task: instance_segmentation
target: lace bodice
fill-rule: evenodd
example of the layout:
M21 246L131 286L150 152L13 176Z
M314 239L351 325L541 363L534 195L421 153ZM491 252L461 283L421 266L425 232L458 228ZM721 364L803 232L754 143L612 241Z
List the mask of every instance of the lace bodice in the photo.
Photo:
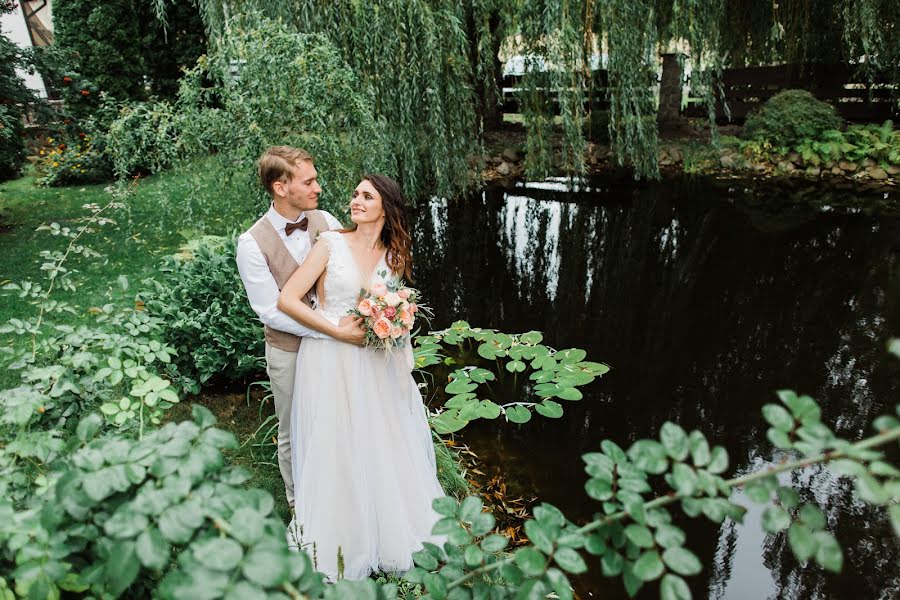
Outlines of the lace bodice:
M376 282L385 282L390 273L383 256L379 260L369 281L364 281L365 274L361 274L344 235L337 231L321 232L318 243L328 243L329 255L326 271L324 275L323 296L319 298L319 306L318 311L332 322L336 322L356 306L362 288L367 289Z

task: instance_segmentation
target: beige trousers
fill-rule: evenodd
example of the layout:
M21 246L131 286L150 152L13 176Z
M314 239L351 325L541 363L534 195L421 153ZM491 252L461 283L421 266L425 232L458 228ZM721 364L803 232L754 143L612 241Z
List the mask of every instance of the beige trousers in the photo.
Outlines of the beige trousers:
M297 357L297 352L289 352L278 349L266 344L265 349L265 355L268 375L271 383L271 390L274 397L274 405L278 421L277 452L279 468L285 485L287 501L292 507L294 503L294 489L291 459L291 409Z

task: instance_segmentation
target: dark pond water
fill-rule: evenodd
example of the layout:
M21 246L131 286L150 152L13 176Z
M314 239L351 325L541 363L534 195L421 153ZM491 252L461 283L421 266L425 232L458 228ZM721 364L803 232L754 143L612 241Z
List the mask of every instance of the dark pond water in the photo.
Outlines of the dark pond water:
M781 458L767 442L760 407L775 400L774 390L790 387L820 400L824 418L841 435L857 439L869 434L872 418L889 411L900 396L900 362L885 353L886 339L900 334L900 217L867 215L853 196L823 195L821 189L746 188L747 184L680 180L641 185L626 181L591 182L589 190L570 192L563 183L551 181L484 193L457 201L434 199L420 207L415 224L417 279L436 311L436 329L462 317L474 325L512 332L542 330L549 346L585 348L589 359L607 362L614 370L588 387L583 401L566 404L566 415L560 420L537 418L522 426L484 421L467 429L462 438L489 464L494 464L541 499L557 505L575 522L586 522L600 507L585 494L581 456L607 437L626 447L638 437L655 437L666 419L700 430L728 449L737 474L763 467ZM834 575L796 564L783 536L765 537L759 525L761 509L751 507L742 526L686 519L690 545L707 568L691 581L695 597L737 599L776 598L893 598L900 595L900 547L886 518L855 500L848 484L815 467L793 477L807 499L820 503L846 552L843 573ZM621 583L601 577L595 560L590 574L577 583L583 597L625 598ZM644 588L641 597L658 597L657 585ZM868 207L885 199L876 195L861 202ZM732 499L749 505L737 492Z

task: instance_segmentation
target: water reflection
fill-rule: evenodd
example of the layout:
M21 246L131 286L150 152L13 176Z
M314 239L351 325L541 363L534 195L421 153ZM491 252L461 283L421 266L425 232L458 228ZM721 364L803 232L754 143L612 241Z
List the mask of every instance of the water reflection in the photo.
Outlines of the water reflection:
M778 194L746 196L744 186L721 189L703 182L677 181L643 185L592 182L571 191L563 180L505 190L493 190L458 201L434 199L419 212L415 228L417 282L436 309L436 328L458 318L508 331L542 330L550 346L586 348L591 358L611 363L614 371L590 387L582 402L568 404L563 420L537 419L523 426L480 424L465 436L488 461L496 462L547 501L560 506L572 519L587 520L599 507L584 494L580 454L595 449L604 437L626 445L638 438L654 436L666 419L705 431L712 441L727 446L739 472L777 460L766 441L759 409L779 389L791 386L821 400L824 418L843 436L862 437L873 419L895 401L900 387L900 368L883 352L888 336L900 334L900 219L871 217L829 198L814 205L792 203ZM698 598L766 598L895 597L900 591L896 564L900 564L900 549L885 518L855 502L846 484L819 470L798 478L807 499L819 502L845 549L844 573L836 576L795 564L783 537L767 538L758 532L759 511L749 513L746 526L717 526L688 520L690 544L708 567L693 583ZM579 585L595 597L625 597L624 592L594 572ZM656 597L656 588L648 585L646 597Z

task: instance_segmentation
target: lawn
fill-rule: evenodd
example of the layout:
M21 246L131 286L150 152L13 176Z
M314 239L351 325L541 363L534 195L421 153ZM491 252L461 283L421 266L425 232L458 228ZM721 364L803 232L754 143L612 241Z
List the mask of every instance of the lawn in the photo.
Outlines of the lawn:
M155 274L163 256L173 254L187 241L205 235L226 235L240 231L262 210L249 199L245 202L215 175L216 170L201 161L180 169L139 180L125 207L106 214L115 220L79 240L101 254L102 258L71 257L66 264L78 285L78 292L55 289L53 298L70 302L78 313L60 318L75 325L93 317L90 308L110 303L132 303L142 287L140 281ZM0 283L45 282L40 252L44 250L64 250L69 240L36 229L41 225L55 222L75 230L90 212L82 206L91 203L104 206L111 198L104 184L55 188L37 187L33 173L21 178L0 184ZM12 294L4 293L0 298L0 324L14 318L24 319L35 314L35 307ZM18 376L3 368L0 383L4 388L16 384ZM0 334L0 346L8 347L21 342L11 334Z

